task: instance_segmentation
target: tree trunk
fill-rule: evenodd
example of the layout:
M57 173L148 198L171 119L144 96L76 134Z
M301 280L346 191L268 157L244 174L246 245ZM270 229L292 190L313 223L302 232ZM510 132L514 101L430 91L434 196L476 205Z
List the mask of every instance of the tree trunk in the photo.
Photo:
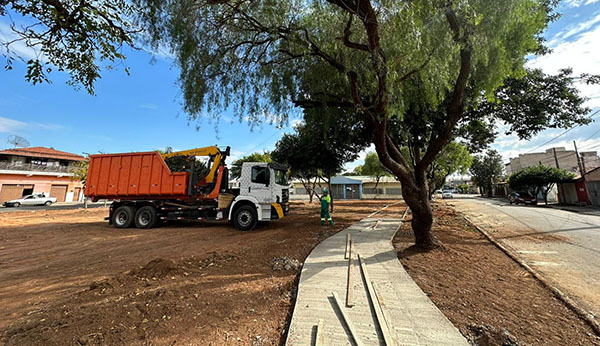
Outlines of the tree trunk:
M310 178L307 179L301 178L299 179L302 184L307 192L309 196L309 203L312 203L314 194L314 190L311 188L310 183Z
M433 218L433 213L429 199L429 190L427 184L424 186L416 186L416 184L411 184L407 182L402 182L402 194L405 201L409 207L412 213L411 225L415 238L415 246L427 250L433 249L439 247L439 242L432 232Z

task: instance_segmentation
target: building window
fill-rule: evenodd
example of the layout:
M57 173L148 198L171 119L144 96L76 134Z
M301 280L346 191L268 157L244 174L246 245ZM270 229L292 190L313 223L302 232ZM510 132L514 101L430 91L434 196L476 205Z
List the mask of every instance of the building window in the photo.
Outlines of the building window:
M32 165L46 166L47 164L47 160L38 158L34 158L30 161Z
M365 194L370 194L381 195L385 192L383 192L383 188L379 188L367 187L363 186L362 189L362 193Z
M386 191L387 194L390 195L401 195L401 188L387 188Z

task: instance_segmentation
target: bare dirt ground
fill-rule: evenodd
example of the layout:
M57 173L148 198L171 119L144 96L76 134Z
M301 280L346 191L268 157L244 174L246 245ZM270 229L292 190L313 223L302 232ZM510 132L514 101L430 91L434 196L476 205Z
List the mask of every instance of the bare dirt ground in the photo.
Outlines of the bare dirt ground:
M318 205L299 202L292 203L292 214L285 219L264 224L250 232L241 232L226 224L177 223L150 230L118 230L111 227L103 219L108 213L106 209L17 212L0 215L0 344L13 345L107 345L118 344L151 345L224 344L265 345L280 344L293 306L299 268L274 271L272 259L285 257L302 262L316 244L323 239L361 219L391 201L337 201L332 215L336 223L334 227L320 226ZM404 208L391 207L380 215L399 217Z
M414 280L461 332L478 345L600 345L600 340L593 333L592 329L580 319L527 272L498 249L469 224L452 208L442 202L434 204L435 223L434 234L445 244L441 249L426 253L420 252L411 247L413 239L409 222L404 224L394 239L400 261ZM535 237L535 241L547 240Z

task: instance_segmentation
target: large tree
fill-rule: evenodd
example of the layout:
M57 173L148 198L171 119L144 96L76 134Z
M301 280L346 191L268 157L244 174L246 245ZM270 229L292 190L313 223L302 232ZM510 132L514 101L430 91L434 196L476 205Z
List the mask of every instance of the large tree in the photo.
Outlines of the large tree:
M549 191L553 188L555 184L572 179L575 175L574 174L558 168L541 165L536 165L524 169L511 175L507 180L511 189L518 191L525 191L535 198L541 193L545 203L547 206L547 198Z
M369 152L365 157L364 164L356 167L355 171L361 175L364 175L373 177L376 179L376 183L372 190L374 194L382 177L387 176L391 176L391 174L387 168L381 164L377 155L375 152Z
M480 189L482 194L487 193L488 197L492 197L493 191L493 185L501 181L504 173L504 168L501 155L495 150L488 150L485 155L474 156L470 171L472 175L472 179Z
M255 120L285 121L287 111L296 106L306 109L346 109L339 115L356 114L370 131L368 139L374 144L381 163L401 181L404 199L412 211L412 227L417 245L426 249L438 246L431 231L433 216L428 196L427 170L446 145L459 134L466 138L477 131L463 130L483 127L486 123L464 109L477 109L477 104L494 96L493 92L507 77L523 78L526 55L544 52L542 32L553 17L554 0L472 0L450 1L422 0L406 1L338 0L315 1L199 0L135 0L143 5L141 15L145 18L156 46L166 43L172 47L181 70L180 81L183 92L184 107L193 117L231 107ZM409 147L411 160L406 160L401 153L401 146ZM548 114L552 125L560 114Z
M331 178L342 171L345 164L356 160L358 154L367 144L364 133L365 129L354 121L346 122L346 117L334 114L342 110L333 110L327 113L322 113L312 109L304 112L305 122L295 127L294 134L284 134L276 144L276 148L272 153L273 159L288 166L292 177L299 179L307 190L311 202L314 195L318 195L315 190L317 183L322 179L331 191ZM330 205L333 211L333 201Z
M73 1L59 0L39 0L35 1L19 0L0 0L0 18L10 25L10 32L4 32L0 37L0 50L5 59L5 68L11 70L15 59L21 60L27 65L26 80L34 84L50 81L50 73L55 70L68 72L71 77L69 83L76 87L82 86L93 95L94 83L100 77L101 63L106 63L104 67L110 69L123 64L125 57L122 51L123 46L134 46L135 34L139 32L132 24L132 18L135 11L130 2L126 0ZM124 69L128 74L128 67Z

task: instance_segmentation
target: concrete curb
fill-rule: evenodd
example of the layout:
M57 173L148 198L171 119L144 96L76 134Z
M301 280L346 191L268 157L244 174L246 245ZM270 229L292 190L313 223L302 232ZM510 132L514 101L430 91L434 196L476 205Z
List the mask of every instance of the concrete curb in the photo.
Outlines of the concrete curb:
M550 290L556 298L562 302L580 318L586 322L592 329L597 336L600 336L600 325L586 310L581 307L556 287L552 285L549 281L523 261L510 246L501 244L490 234L485 230L477 225L474 221L470 220L464 213L460 212L463 217L467 222L481 233L492 243L514 261L527 271L546 288Z

